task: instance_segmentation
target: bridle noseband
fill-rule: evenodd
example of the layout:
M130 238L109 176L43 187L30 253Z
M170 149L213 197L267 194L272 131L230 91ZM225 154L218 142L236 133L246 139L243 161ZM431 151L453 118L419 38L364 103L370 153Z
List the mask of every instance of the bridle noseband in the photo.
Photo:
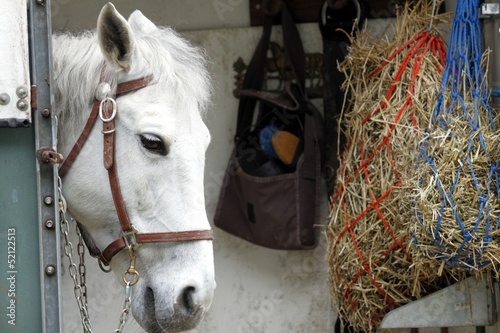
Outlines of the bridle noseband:
M63 178L75 160L88 137L98 117L103 121L103 156L104 166L107 170L113 199L116 210L121 227L122 236L109 244L104 250L93 255L98 258L101 265L108 266L112 258L123 249L128 248L131 262L128 270L124 272L123 279L125 284L133 285L139 280L139 274L135 268L135 257L134 250L136 245L144 243L179 242L202 240L213 240L213 230L195 230L172 232L146 233L139 233L131 222L125 206L120 188L116 166L115 151L115 118L117 114L117 106L115 98L148 86L153 80L153 76L149 76L117 84L114 95L111 91L110 85L105 80L105 66L103 66L91 113L84 128L75 144L59 169L59 176ZM133 281L128 281L127 275L133 276Z

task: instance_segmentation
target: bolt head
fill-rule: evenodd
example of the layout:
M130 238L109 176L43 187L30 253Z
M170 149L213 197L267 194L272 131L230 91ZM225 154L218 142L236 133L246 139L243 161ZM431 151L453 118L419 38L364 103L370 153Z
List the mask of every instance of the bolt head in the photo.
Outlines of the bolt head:
M29 104L26 99L22 99L18 100L17 104L17 108L21 111L26 111L28 109L29 105Z
M44 203L47 205L51 205L53 202L53 198L50 196L46 196L44 199Z
M48 219L45 223L46 228L49 229L53 229L54 227L54 221L52 219Z
M23 99L27 97L28 95L28 88L25 86L20 86L16 89L16 93L19 98Z
M5 105L9 104L10 100L10 96L6 93L1 93L0 96L0 105Z
M56 270L54 266L52 265L47 265L45 269L45 273L49 276L51 276L55 274Z

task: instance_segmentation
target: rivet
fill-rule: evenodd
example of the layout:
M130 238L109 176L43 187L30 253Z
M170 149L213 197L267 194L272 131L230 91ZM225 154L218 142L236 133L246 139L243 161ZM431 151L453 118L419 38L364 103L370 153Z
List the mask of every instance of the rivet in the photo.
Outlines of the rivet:
M51 276L55 274L56 270L54 266L52 265L47 265L45 269L45 273L49 276Z
M42 116L45 117L49 117L50 115L50 110L48 109L44 109L42 112Z
M111 95L111 88L109 84L105 82L102 82L97 86L95 96L97 100L101 101L105 99L106 97L110 97Z
M28 95L28 88L25 86L20 86L16 89L16 93L19 98L23 99L27 97Z
M44 201L45 205L49 206L50 205L53 203L53 198L50 196L46 196L44 199Z
M17 108L21 111L25 111L27 110L29 105L27 101L28 100L23 99L19 99L21 100L18 100L17 104Z
M54 227L54 221L52 219L48 219L45 223L45 227L48 229L53 229Z
M44 6L45 4L45 0L36 0L36 2L40 5Z
M5 105L9 104L10 100L10 96L6 93L1 93L0 96L0 105Z

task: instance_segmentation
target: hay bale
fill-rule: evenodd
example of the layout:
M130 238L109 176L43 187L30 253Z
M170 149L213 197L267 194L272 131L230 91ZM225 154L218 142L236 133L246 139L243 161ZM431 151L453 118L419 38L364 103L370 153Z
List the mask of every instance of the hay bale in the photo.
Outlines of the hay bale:
M444 46L441 38L421 32L428 30L432 7L420 1L411 9L407 8L399 15L392 40L371 38L363 31L352 44L348 55L340 67L347 77L345 88L351 97L349 109L343 116L342 121L346 128L347 145L343 154L334 196L331 201L330 220L327 233L329 273L331 292L338 304L340 317L351 324L357 330L370 331L375 329L386 312L434 290L437 277L435 273L423 266L416 267L408 249L409 239L402 211L412 208L408 199L411 191L405 180L412 177L418 154L420 127L421 119L426 119L436 103L444 61Z

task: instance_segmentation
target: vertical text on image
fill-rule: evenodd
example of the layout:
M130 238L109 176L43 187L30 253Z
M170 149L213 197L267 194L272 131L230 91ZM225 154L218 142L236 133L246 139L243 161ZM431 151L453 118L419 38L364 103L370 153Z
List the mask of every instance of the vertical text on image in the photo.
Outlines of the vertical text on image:
M7 295L8 301L6 309L7 321L9 325L16 326L16 279L17 275L16 258L16 228L9 228L7 231L7 272L6 270L7 278Z

